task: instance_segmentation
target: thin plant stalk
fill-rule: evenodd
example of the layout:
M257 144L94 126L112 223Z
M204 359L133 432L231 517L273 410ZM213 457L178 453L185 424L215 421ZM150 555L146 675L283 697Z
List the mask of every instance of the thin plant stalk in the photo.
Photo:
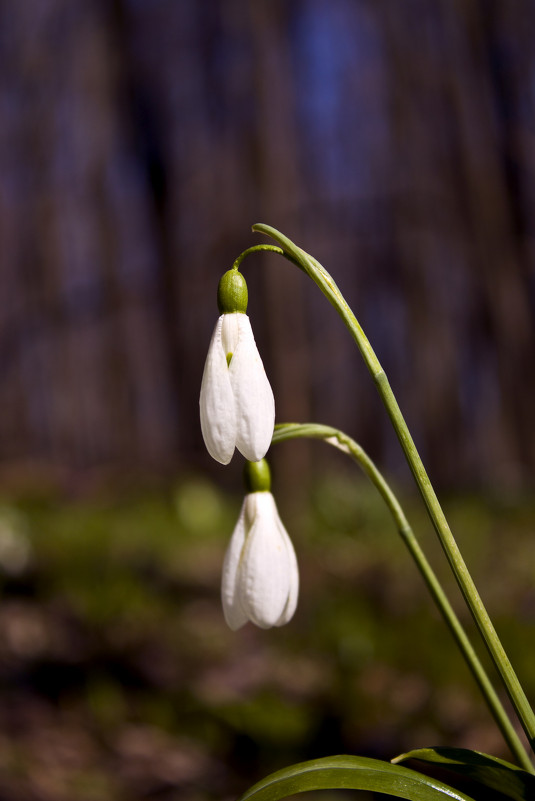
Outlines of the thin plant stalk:
M332 427L314 424L299 424L291 423L276 425L272 441L273 444L296 438L313 438L322 440L349 455L355 460L377 489L391 513L399 533L410 553L427 586L436 605L442 615L483 695L493 717L505 740L521 767L534 774L535 769L496 692L463 627L451 605L436 575L427 559L411 527L399 502L386 480L377 467L361 446L346 434Z
M314 281L337 311L354 339L371 374L395 430L446 556L462 593L495 665L503 681L511 701L532 748L535 746L535 715L494 627L451 531L385 373L366 335L333 279L320 263L271 226L256 223L252 230L272 237L281 248L280 253L297 265ZM234 266L241 260L240 256Z

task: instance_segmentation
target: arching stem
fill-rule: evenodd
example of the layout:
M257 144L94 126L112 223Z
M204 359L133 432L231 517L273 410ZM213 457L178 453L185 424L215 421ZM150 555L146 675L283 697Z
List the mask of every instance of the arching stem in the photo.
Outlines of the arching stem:
M337 311L354 339L371 374L391 420L428 511L431 520L461 591L502 680L532 748L535 744L535 715L492 623L455 540L407 426L382 367L368 339L330 274L311 256L274 228L264 224L255 224L252 230L271 237L277 242L286 258L295 263L314 281Z
M386 504L395 522L398 532L409 551L428 588L437 607L442 615L483 695L493 717L512 753L523 768L531 773L535 773L535 769L500 700L463 627L452 607L438 579L426 557L410 525L398 500L384 477L371 459L359 444L342 432L330 427L314 424L281 424L276 426L272 440L273 444L296 438L313 438L322 440L352 457L366 474L379 492Z

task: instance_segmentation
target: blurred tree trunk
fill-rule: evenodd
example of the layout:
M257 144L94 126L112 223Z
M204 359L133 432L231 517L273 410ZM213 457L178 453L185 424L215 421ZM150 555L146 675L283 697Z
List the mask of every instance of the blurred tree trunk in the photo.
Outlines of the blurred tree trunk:
M299 241L302 235L296 218L301 194L298 167L299 163L291 62L287 37L288 25L288 10L285 3L261 0L249 6L255 75L255 95L257 99L255 138L255 158L257 163L259 200L257 208L261 217L248 222L268 222L276 227L279 220L292 220L292 237ZM263 304L270 374L276 399L276 421L308 421L311 415L309 397L311 354L307 344L303 290L305 281L301 273L284 260L276 257L263 257L262 281L252 280L252 288L262 288ZM284 460L273 453L281 485L290 485L292 475L302 478L294 490L307 486L310 466L308 449L303 442L299 447L285 449ZM256 304L253 296L250 304L253 310ZM246 269L248 276L257 268Z
M197 468L218 471L205 456L198 424L198 394L205 354L217 315L215 287L238 253L262 239L248 230L255 220L274 224L316 255L335 276L379 353L433 477L446 484L493 483L522 486L535 471L534 373L529 369L535 352L533 219L535 190L533 165L535 12L529 6L498 2L406 2L402 13L395 4L216 1L210 4L29 0L1 12L0 163L0 352L4 374L0 387L0 463L4 476L30 467L70 478ZM250 314L277 399L277 419L315 419L347 429L388 469L403 475L402 456L351 340L333 311L302 274L276 256L256 256L243 267L250 287ZM308 474L309 455L305 444L275 456L281 485ZM235 469L220 479L235 484Z

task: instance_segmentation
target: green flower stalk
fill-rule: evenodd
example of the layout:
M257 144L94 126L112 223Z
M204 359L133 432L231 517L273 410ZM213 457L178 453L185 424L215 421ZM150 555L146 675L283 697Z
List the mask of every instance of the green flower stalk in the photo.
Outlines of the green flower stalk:
M273 246L258 246L245 251L235 262L236 269L248 253L265 249L278 252L298 266L314 281L336 310L353 337L370 372L395 430L444 551L461 591L502 680L532 748L535 746L535 715L498 636L457 545L389 383L386 375L369 341L355 316L333 279L320 263L273 227L263 224L255 224L251 230L269 236L279 244L279 249Z
M319 439L337 448L347 454L358 464L374 485L382 497L393 518L399 533L423 578L436 604L455 640L488 705L489 709L505 740L520 765L526 770L533 773L535 769L500 700L463 627L453 609L438 579L419 544L400 504L384 477L371 459L360 445L344 433L334 428L316 424L290 424L277 424L272 440L273 444L296 438L310 438Z

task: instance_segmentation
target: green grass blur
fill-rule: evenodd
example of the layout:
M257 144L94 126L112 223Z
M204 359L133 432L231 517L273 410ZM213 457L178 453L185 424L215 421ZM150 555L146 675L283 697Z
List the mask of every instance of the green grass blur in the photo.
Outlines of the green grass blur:
M336 753L355 753L387 759L412 747L444 745L469 747L510 758L466 668L436 611L378 496L352 473L333 475L311 488L302 507L283 500L279 509L296 547L301 573L301 597L296 616L288 626L265 632L248 625L235 634L226 628L219 603L220 564L241 503L201 477L185 479L168 491L132 493L119 499L66 502L50 497L3 501L0 518L0 796L16 799L180 799L186 801L233 798L268 772L300 760ZM454 532L529 698L535 698L535 678L531 669L535 605L535 502L468 496L445 499L445 507ZM402 498L406 512L469 630L473 629L418 498Z

